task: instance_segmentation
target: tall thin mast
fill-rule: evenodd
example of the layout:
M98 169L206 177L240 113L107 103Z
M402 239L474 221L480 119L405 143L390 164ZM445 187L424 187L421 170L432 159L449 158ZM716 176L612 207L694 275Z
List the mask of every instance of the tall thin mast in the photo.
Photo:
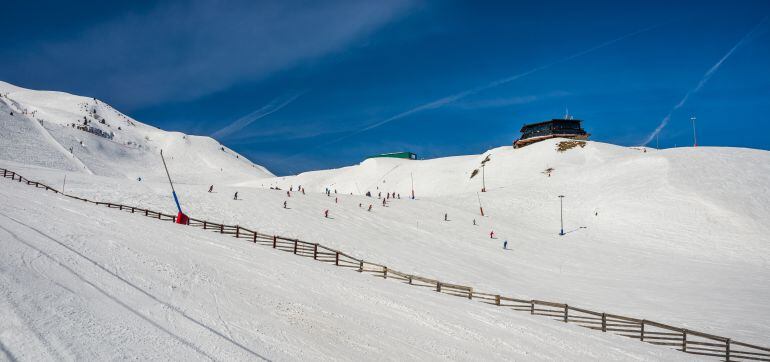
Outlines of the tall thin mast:
M170 185L172 189L172 193L174 200L179 212L181 213L182 211L174 188L173 183L170 177L170 174L167 167L164 156L163 157L163 153L162 149L160 153L163 162L164 168L166 172Z

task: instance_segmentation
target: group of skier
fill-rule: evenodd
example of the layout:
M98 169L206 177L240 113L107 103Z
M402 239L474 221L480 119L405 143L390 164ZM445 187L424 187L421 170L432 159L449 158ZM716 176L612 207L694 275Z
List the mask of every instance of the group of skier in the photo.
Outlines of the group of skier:
M381 192L378 192L378 198L382 200L382 206L387 206L387 200L391 198L396 199L400 199L400 193L392 192L388 192L383 199ZM291 193L294 189L293 184L286 193L288 199L291 197ZM325 209L323 212L324 218L329 218L329 209ZM326 187L325 193L328 197L332 193L332 189ZM296 189L304 195L306 190L300 186ZM507 250L508 240L503 240L503 249ZM489 235L491 239L495 239L495 231L490 231ZM214 192L214 185L211 185L208 190L209 194ZM288 205L287 201L283 201L283 208L288 210ZM236 191L233 196L233 200L238 200L238 192ZM448 213L444 213L444 221L449 221L448 217ZM371 212L373 206L369 203L367 211ZM472 222L474 226L478 226L475 217ZM367 191L365 195L371 197L371 192ZM335 203L339 203L338 197L335 197ZM271 189L280 190L280 188L276 187L275 188L271 187ZM337 195L337 190L334 188L333 192ZM359 203L359 208L363 207L362 203Z

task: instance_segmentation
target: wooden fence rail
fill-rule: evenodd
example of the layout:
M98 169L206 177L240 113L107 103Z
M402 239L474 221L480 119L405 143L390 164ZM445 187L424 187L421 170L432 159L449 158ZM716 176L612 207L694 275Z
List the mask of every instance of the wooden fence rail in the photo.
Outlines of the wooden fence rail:
M683 352L698 355L717 357L725 361L770 361L770 348L736 341L723 337L673 326L644 319L640 319L589 310L555 302L514 298L496 294L475 291L472 287L454 284L398 271L383 265L363 260L320 244L282 236L265 234L237 225L227 225L190 217L188 225L243 239L256 244L264 245L283 251L344 267L351 268L362 273L370 273L378 277L400 280L407 284L432 288L437 292L477 300L484 303L552 318L565 323L572 323L589 329L611 333L636 339L651 344L672 347ZM69 198L166 221L176 221L176 215L169 214L138 207L108 202L94 201L64 193L40 182L29 180L11 170L0 168L3 177L50 191Z

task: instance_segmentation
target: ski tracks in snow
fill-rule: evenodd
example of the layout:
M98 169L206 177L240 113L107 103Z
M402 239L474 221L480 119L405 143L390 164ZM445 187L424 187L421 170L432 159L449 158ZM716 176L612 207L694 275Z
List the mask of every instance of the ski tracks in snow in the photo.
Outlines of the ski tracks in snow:
M268 360L267 358L248 348L190 316L177 307L165 302L98 263L69 246L32 226L5 214L0 211L0 216L24 228L28 229L42 238L55 243L66 249L77 257L76 259L83 261L94 266L103 272L107 273L111 279L119 281L128 290L133 290L177 315L218 337L225 340L235 347L253 358ZM112 294L100 286L86 278L85 276L52 255L32 244L7 227L0 225L0 229L25 246L36 251L42 256L50 260L53 264L57 265L110 300L151 325L163 333L207 359L216 360L218 359L203 350L201 346L175 333L129 305L121 298ZM58 359L62 358L59 354L52 353ZM52 350L49 344L45 344L47 349ZM74 261L68 257L66 261ZM47 341L43 337L40 342Z

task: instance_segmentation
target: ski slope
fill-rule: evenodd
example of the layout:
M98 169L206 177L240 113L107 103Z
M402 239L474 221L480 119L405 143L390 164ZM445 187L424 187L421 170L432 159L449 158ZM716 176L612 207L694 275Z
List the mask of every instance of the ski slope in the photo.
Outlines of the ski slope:
M50 168L136 180L140 178L151 180L162 180L166 175L155 167L161 148L167 157L186 166L177 175L178 182L182 183L207 178L214 180L247 180L273 176L270 172L208 137L187 135L177 132L167 132L132 119L99 100L60 92L28 90L0 81L0 148L0 159L21 161ZM84 125L84 120L88 122L86 126L107 137L75 128Z
M91 157L61 154L68 142L52 142L31 120L21 121L0 111L0 166L87 198L176 212L156 149L164 147L177 192L186 214L215 221L320 243L405 272L524 299L539 299L643 318L766 346L770 335L770 152L738 148L699 147L664 150L628 148L593 141L561 152L556 149L563 140L549 140L519 149L500 147L481 154L428 160L366 159L360 165L279 178L205 140L156 130L138 154L120 152L95 152ZM71 234L83 245L103 234L123 245L144 245L127 258L135 273L149 273L143 268L155 269L192 268L187 260L198 253L217 255L211 268L235 271L228 263L262 271L277 279L276 270L282 270L282 285L274 296L299 295L311 306L316 300L328 300L314 311L339 311L339 319L382 315L335 300L356 275L340 274L339 279L304 279L315 273L337 275L323 266L298 267L303 261L273 259L241 264L240 248L224 256L204 245L222 247L198 230L174 229L185 233L182 239L165 230L174 226L143 223L121 226L124 215L113 221L102 221L109 216L77 208L75 220L58 214L73 208L56 200L51 209L35 200L37 194L3 191L21 211L11 214L46 220L64 218L79 228L60 226L50 233L59 240ZM347 348L328 346L350 337L319 339L325 348L307 342L309 354L269 355L279 359L352 359L364 356L393 356L392 359L615 359L616 357L585 355L573 342L548 338L523 345L518 353L545 353L537 356L500 352L500 345L464 334L463 342L445 341L463 351L484 350L481 356L394 351L396 340L381 334L410 332L403 339L422 342L431 332L420 332L425 322L412 320L395 322L385 318L375 333L356 328L355 334L372 338L358 352L340 352ZM413 290L381 289L389 308L405 298L441 316L435 323L455 323L471 330L478 322L462 318L469 313L487 313L484 307L438 298L433 305ZM537 322L515 313L495 314L494 323L502 331L480 335L509 336L511 326ZM105 140L79 130L41 124L53 139L75 139L85 133L88 146ZM13 101L41 104L42 101L12 93L0 106L18 107ZM642 345L643 353L616 358L645 358L666 348ZM162 268L142 260L173 250ZM559 195L564 195L564 236L560 236ZM326 318L306 338L340 321ZM383 207L377 193L401 194ZM212 304L189 306L203 315L212 313ZM50 103L47 112L56 113L68 103ZM222 171L215 167L196 167L207 163L228 165ZM488 158L483 173L487 192L482 193L482 161ZM286 339L299 338L296 330L285 333ZM687 357L654 355L656 359ZM417 199L409 199L413 184ZM508 240L509 250L502 250L502 242ZM349 353L335 358L330 352Z
M0 180L0 250L0 357L9 360L111 360L115 359L168 360L519 360L686 360L692 356L612 335L608 335L475 303L352 272L212 233L98 207L6 180Z
M632 315L761 344L770 333L770 309L764 301L770 299L768 253L768 194L770 159L767 151L721 148L638 150L591 142L584 147L557 153L554 140L515 150L508 148L493 149L485 170L488 192L479 194L487 216L479 216L477 192L481 181L467 176L485 155L423 161L385 159L369 160L359 166L282 178L264 179L232 185L215 184L215 193L207 193L209 181L176 187L183 206L190 215L325 244L400 270L513 296L558 301L593 309ZM147 206L174 213L167 184L80 175L67 176L67 189L86 197ZM379 199L358 195L338 180L349 180L349 185L386 184L403 196L382 207ZM13 165L7 167L54 185L62 184L63 172ZM564 194L565 236L559 236L559 194ZM414 174L417 200L409 200L409 174ZM287 198L286 189L301 184L305 187L307 195L295 192ZM339 193L328 197L323 194L324 183ZM501 250L503 240L509 240L509 251ZM179 169L172 161L169 166L173 175ZM271 185L279 185L283 191L266 189ZM553 167L550 178L541 172ZM331 219L321 217L329 208ZM240 200L233 200L233 192L238 191ZM493 229L497 239L488 238ZM374 211L365 211L370 203ZM442 221L446 212L450 221Z

